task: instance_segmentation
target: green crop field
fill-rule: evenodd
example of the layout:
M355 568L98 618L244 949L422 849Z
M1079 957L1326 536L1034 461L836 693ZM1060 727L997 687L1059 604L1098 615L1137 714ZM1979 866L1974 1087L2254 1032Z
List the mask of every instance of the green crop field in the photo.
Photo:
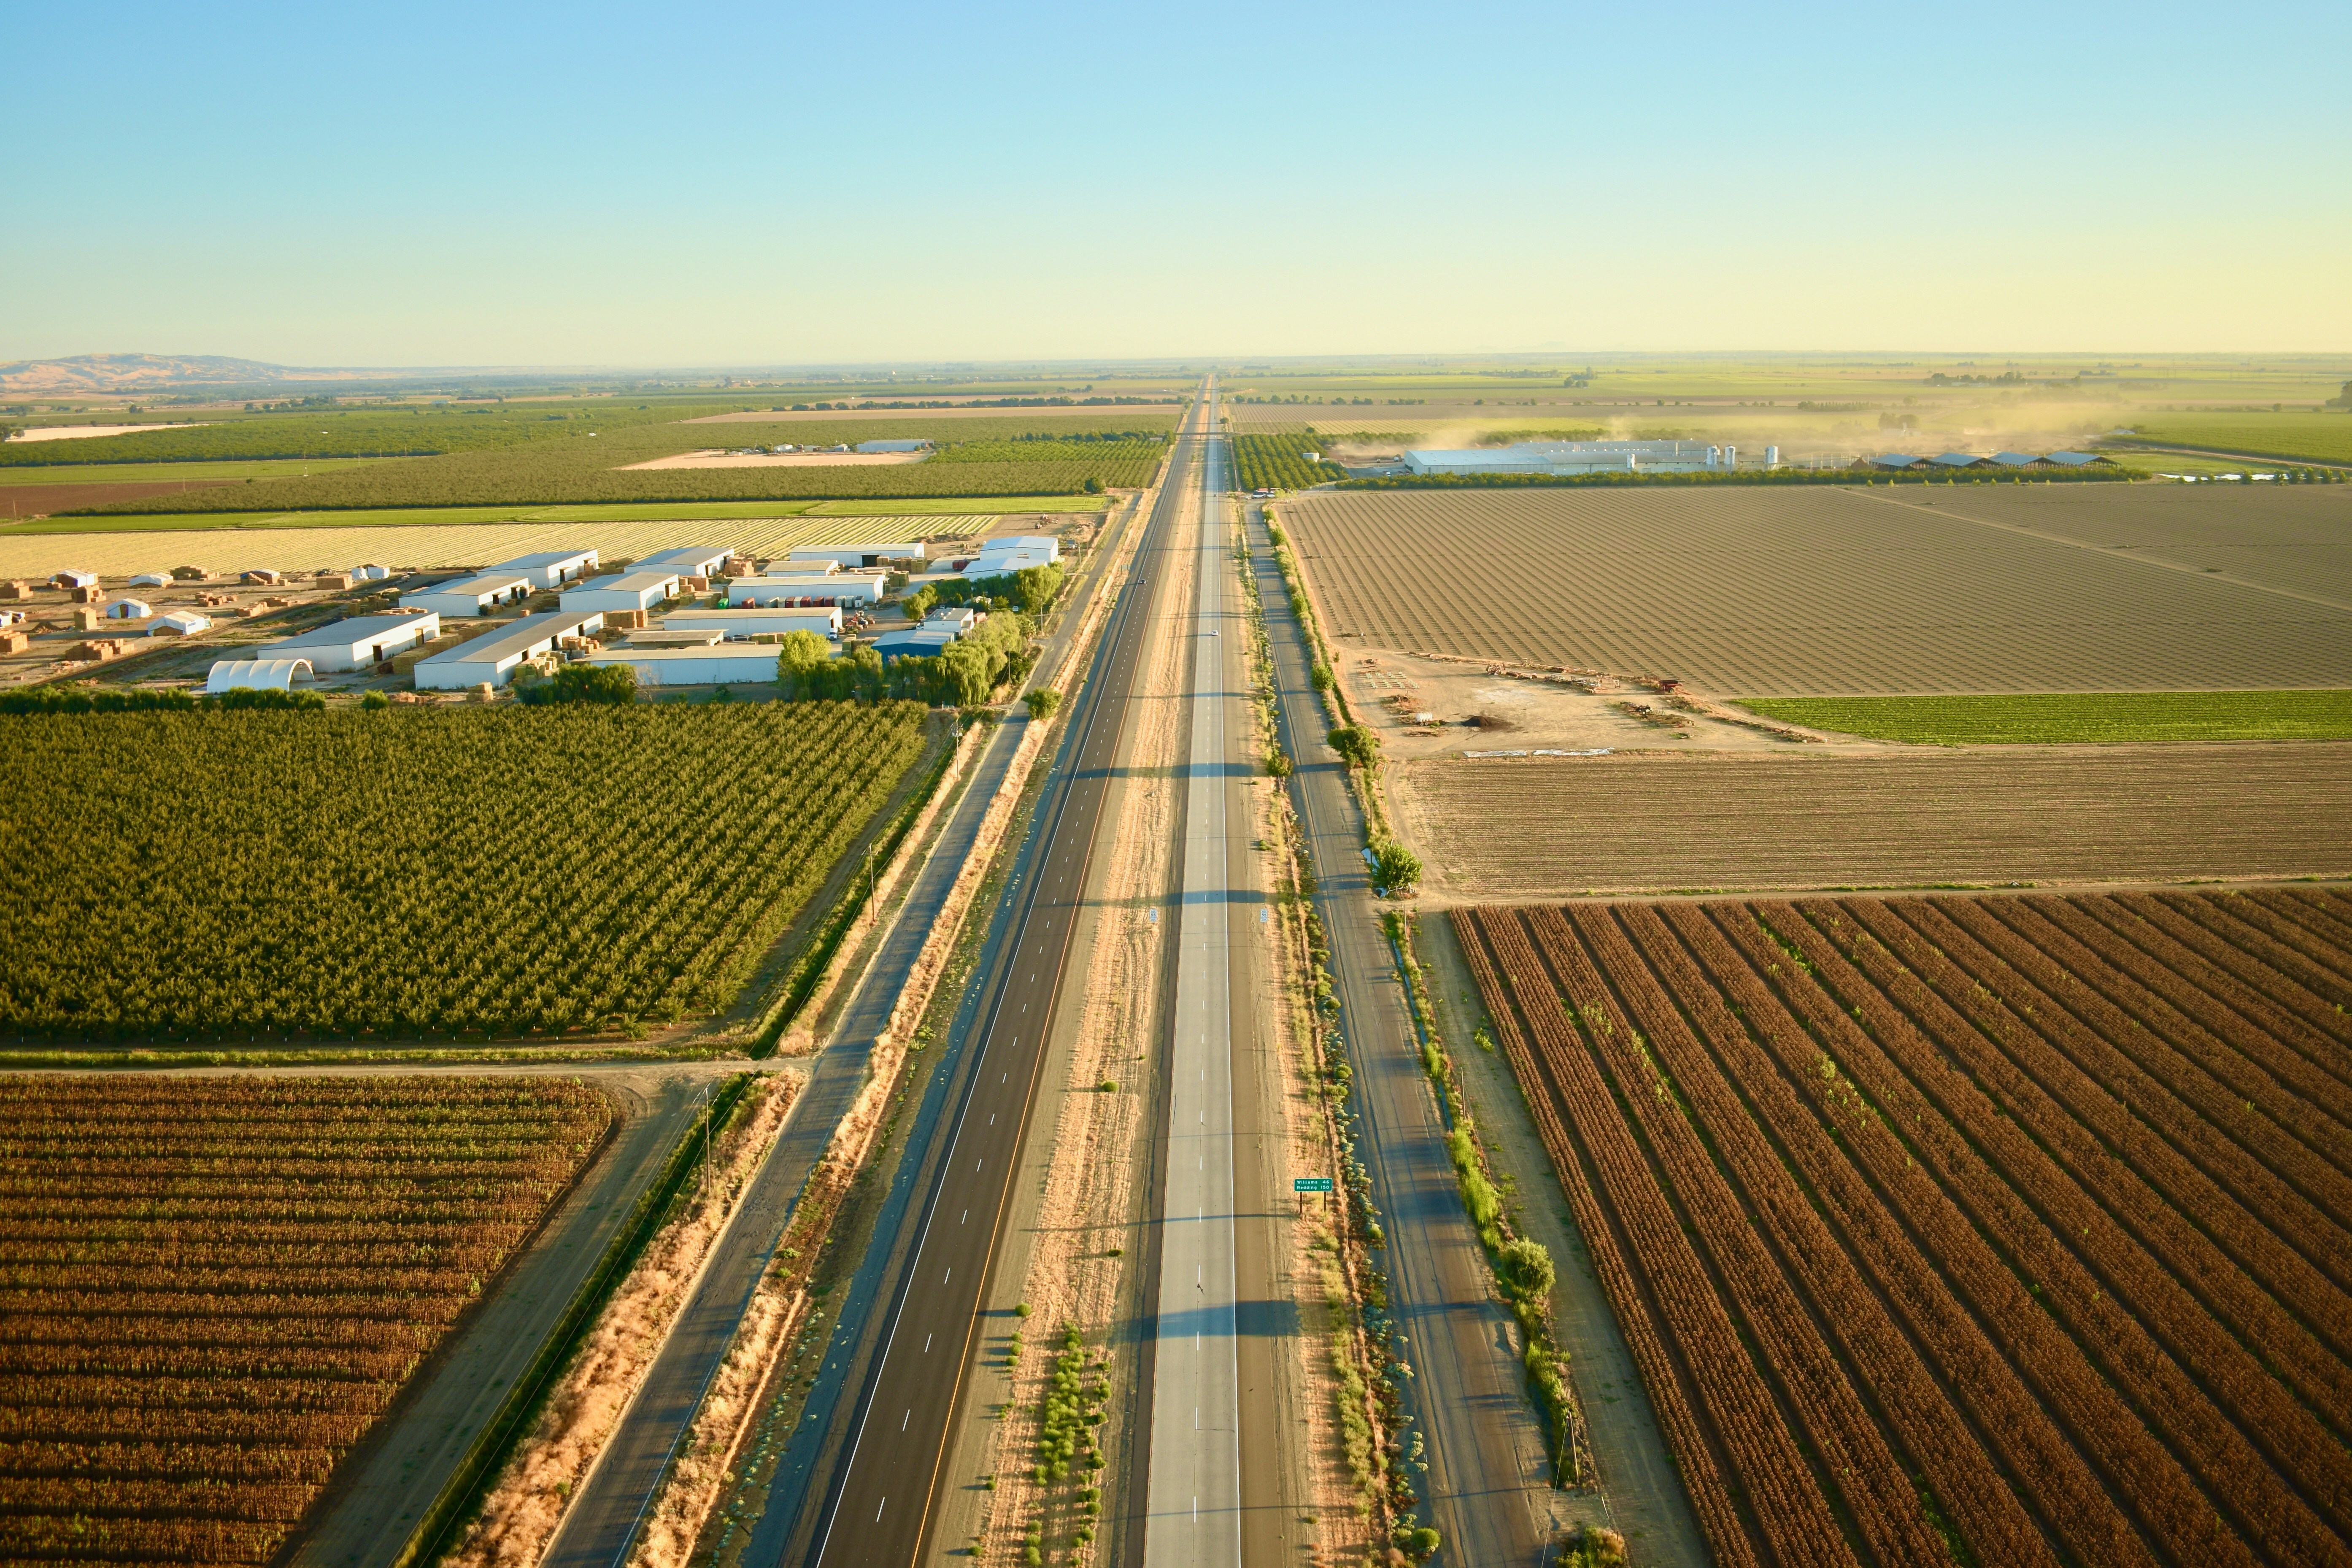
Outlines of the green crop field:
M482 427L479 445L299 477L264 478L196 492L121 501L90 509L88 516L192 513L824 500L1021 497L1082 493L1090 479L1108 487L1148 484L1175 417L1131 409L1055 416L1045 428L1033 416L851 418L789 423L679 424L676 415L709 410L664 408L657 422L572 416ZM940 441L944 450L921 463L643 469L632 466L701 449L789 442L808 447L913 437ZM190 438L204 432L173 431L71 443L84 448L110 447L114 443ZM365 429L399 419L380 414Z
M2352 739L2352 691L2324 689L1835 698L1748 699L1741 705L1766 718L1873 739L1924 744L2052 743Z
M0 525L0 537L334 528L402 528L492 524L509 521L537 523L755 520L797 517L940 516L1100 511L1108 503L1104 496L1082 494L817 501L666 502L540 507L520 506L393 509L312 511L71 515Z
M2132 426L2139 442L2275 458L2352 464L2352 413L2240 412L2148 415L2137 419Z
M925 717L919 705L741 703L0 716L0 855L19 868L69 860L69 873L24 877L0 911L0 1036L47 1042L141 1039L481 1038L592 1029L620 1020L668 1020L723 1007L924 750Z
M1346 472L1331 462L1308 462L1304 454L1316 448L1312 436L1292 435L1240 434L1230 437L1237 487L1246 490L1263 488L1279 490L1297 489L1346 478Z

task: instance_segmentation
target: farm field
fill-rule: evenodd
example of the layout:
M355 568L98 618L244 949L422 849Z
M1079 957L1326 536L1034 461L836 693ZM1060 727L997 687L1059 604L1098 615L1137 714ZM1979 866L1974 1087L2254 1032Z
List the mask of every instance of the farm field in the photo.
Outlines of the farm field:
M1742 705L1768 719L1878 740L1943 745L2153 742L2168 741L2352 740L2352 690L2213 692L2051 693L1990 697L1959 696L1752 699Z
M367 562L418 569L486 564L540 551L596 547L604 560L636 559L667 548L704 543L729 545L760 557L802 546L849 543L878 535L962 540L989 532L1001 520L994 514L949 514L915 517L783 518L600 523L570 521L362 528L320 527L153 533L120 531L67 535L0 534L0 579L42 579L67 568L96 571L108 580L187 564L219 574L266 566L283 571L335 570Z
M585 1164L614 1116L602 1092L565 1079L75 1077L0 1079L0 1555L8 1560L260 1564L269 1563L335 1470Z
M678 1019L721 1008L924 750L927 717L915 703L642 704L615 707L514 707L53 715L0 718L0 740L14 764L0 780L0 852L20 867L45 864L70 845L71 874L27 877L0 910L0 1037L41 1041L483 1038L570 1033Z
M1515 760L1415 759L1386 770L1399 830L1428 868L1423 887L1435 902L1518 900L1612 892L2067 884L2352 875L2352 847L2340 825L2352 817L2352 745L2232 743L1819 754L1727 752Z
M1237 489L1296 489L1345 478L1344 470L1330 463L1307 461L1305 453L1314 448L1309 439L1302 436L1240 434L1229 437Z
M2332 1563L2352 1552L2352 1235L2344 1223L2352 1179L2352 899L2315 889L2228 894L1608 903L1456 911L1455 931L1719 1563Z
M2336 544L2311 544L2261 569L2272 585L2180 569L1971 519L1983 504L1964 486L1922 501L1917 489L1727 489L1312 493L1277 508L1338 644L1675 678L1709 693L1752 696L2087 690L2337 689L2352 685L2352 602L2320 602L2284 586L2302 574L2352 573L2352 494L2334 488L2263 497L2273 508L2247 514L2238 490L2179 489L2172 526L2254 554L2264 539L2336 529ZM2126 536L2143 517L2138 486L2104 485L2063 512L2073 530L2112 517Z
M436 415L328 414L307 438L299 431L268 437L240 426L68 442L85 462L199 460L260 455L271 441L310 439L332 456L411 452L357 468L110 504L100 515L425 507L1077 494L1090 479L1107 486L1148 484L1173 415L1138 408L1089 410L1085 416L1038 421L1014 410L942 423L914 415L837 417L824 423L740 423L726 427L739 444L856 445L871 439L928 437L943 443L931 460L890 466L646 470L635 466L710 447L712 428L679 423L677 416L709 410L671 407L647 411L610 408L486 416L504 423L467 423L470 416Z
M2303 458L2352 465L2352 414L2336 413L2249 411L2144 415L2131 422L2137 442L2152 445L2168 445L2286 458Z

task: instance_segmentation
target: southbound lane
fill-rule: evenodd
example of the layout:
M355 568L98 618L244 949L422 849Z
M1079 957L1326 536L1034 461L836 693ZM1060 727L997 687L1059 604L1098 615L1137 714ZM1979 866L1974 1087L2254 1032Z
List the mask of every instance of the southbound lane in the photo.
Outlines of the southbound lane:
M1138 578L1121 595L1095 669L1073 707L1072 731L1041 807L1041 849L1014 915L1015 930L984 1013L978 1059L921 1219L915 1247L893 1299L880 1350L861 1398L844 1460L831 1479L811 1561L835 1568L899 1568L918 1561L929 1531L932 1499L956 1409L972 1363L984 1297L1082 901L1087 869L1137 675L1146 623L1137 607L1163 558L1158 546L1173 527L1209 405L1204 399L1180 441L1138 557Z

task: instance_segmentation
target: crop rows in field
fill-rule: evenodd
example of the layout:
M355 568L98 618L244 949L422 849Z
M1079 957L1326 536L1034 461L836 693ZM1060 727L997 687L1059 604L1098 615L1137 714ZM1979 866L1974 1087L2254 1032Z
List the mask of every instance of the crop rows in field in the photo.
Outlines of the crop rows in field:
M2340 825L2352 817L2352 760L2343 743L1943 751L1728 752L1513 760L1412 759L1389 770L1391 795L1405 837L1429 868L1430 890L1446 897L1525 900L1596 892L2016 885L2352 875L2352 847Z
M669 548L702 544L729 546L751 557L773 556L799 547L902 538L960 539L984 534L1000 521L992 514L914 517L805 517L604 523L525 521L415 527L272 529L261 531L188 531L0 536L0 579L42 580L68 567L94 571L110 580L189 564L212 573L239 573L260 565L289 573L339 570L366 562L425 570L490 563L541 551L597 549L604 561L635 560Z
M1901 693L2352 687L2352 599L2326 604L2196 571L2171 570L2075 542L1969 520L1975 500L1920 505L1907 489L1723 488L1702 489L1326 493L1288 501L1281 512L1334 637L1365 646L1678 678L1706 691L1747 696ZM2232 538L2235 497L2183 491L2214 540ZM2095 500L2063 511L2070 530L2094 529L2102 515ZM2122 497L2113 521L2126 525L2135 486L2104 485L2084 489Z
M2352 1237L2342 1222L2352 1190L2352 899L2321 891L1600 905L1456 912L1456 930L1719 1562L1766 1564L1948 1563L1947 1529L1983 1563L2342 1563L2352 1551Z
M2352 418L2343 414L2298 411L2292 413L2257 412L2140 416L2134 425L2140 442L2342 464L2352 463Z
M1307 460L1307 452L1318 450L1311 437L1244 434L1229 437L1234 469L1234 480L1236 488L1249 491L1262 488L1278 490L1298 489L1347 477L1343 469L1328 462Z
M925 716L917 704L751 704L53 715L0 719L11 766L0 779L0 855L23 867L67 859L56 876L29 877L0 908L0 1034L45 1039L483 1037L597 1028L617 1020L670 1020L722 1007L924 749Z
M2352 691L2336 690L2015 694L2003 696L1948 696L1752 699L1745 705L1767 718L1879 740L1927 744L2026 744L2352 739Z
M830 465L645 470L631 466L714 446L714 426L666 422L588 427L574 419L559 437L392 460L303 478L280 478L112 504L97 510L117 514L519 504L538 505L779 499L979 497L1076 493L1090 478L1110 484L1146 483L1160 449L1152 440L1087 442L1068 437L1104 434L1173 432L1174 416L1129 409L1044 422L1020 418L926 421L919 417L850 419L827 424L727 425L719 439L735 447L785 441L807 447L917 437L980 446L983 459L873 466Z
M92 1077L0 1079L0 1558L257 1565L270 1561L332 1473L591 1156L612 1116L604 1095L575 1081L549 1078L220 1079Z

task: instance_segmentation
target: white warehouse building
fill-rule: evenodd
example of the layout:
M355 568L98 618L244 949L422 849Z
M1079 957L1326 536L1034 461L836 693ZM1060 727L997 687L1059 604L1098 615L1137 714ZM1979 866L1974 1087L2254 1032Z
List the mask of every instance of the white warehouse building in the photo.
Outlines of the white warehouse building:
M609 614L650 610L678 593L678 575L673 572L634 570L628 573L598 577L565 589L560 600L565 611L593 611Z
M415 682L419 689L466 689L483 684L503 686L520 664L556 650L564 638L583 637L603 627L602 614L594 612L552 611L524 616L509 625L421 660L415 668Z
M1485 474L1570 475L1612 472L1667 472L1730 471L1737 468L1737 447L1676 440L1629 441L1529 442L1508 447L1465 449L1411 449L1402 454L1406 469L1416 474Z
M581 551L537 552L498 563L491 571L520 574L530 579L535 588L555 588L581 577L599 563L599 552L594 547Z
M705 646L670 647L631 647L591 654L587 662L596 665L626 665L634 669L639 685L652 687L774 682L779 654L774 645L746 643L721 643Z
M926 554L921 542L857 542L837 545L813 545L793 549L788 559L795 564L830 561L843 567L876 567L887 561L901 559L922 560Z
M837 640L844 629L839 606L763 608L745 606L719 609L696 609L675 612L662 617L662 630L674 632L712 631L732 637L780 635L803 629Z
M816 604L863 604L877 602L886 593L887 577L877 574L848 573L841 574L790 574L730 579L726 594L730 606L790 605L802 601Z
M431 611L420 614L350 616L267 645L257 650L257 657L267 659L297 658L308 660L315 670L350 671L385 662L439 636L441 616Z
M674 573L682 577L700 577L706 580L718 575L732 551L725 547L695 545L678 547L660 552L635 562L630 570L640 573L646 572Z
M478 616L502 605L519 603L529 597L533 586L530 579L513 571L492 571L420 589L407 591L401 595L402 604L452 618Z

